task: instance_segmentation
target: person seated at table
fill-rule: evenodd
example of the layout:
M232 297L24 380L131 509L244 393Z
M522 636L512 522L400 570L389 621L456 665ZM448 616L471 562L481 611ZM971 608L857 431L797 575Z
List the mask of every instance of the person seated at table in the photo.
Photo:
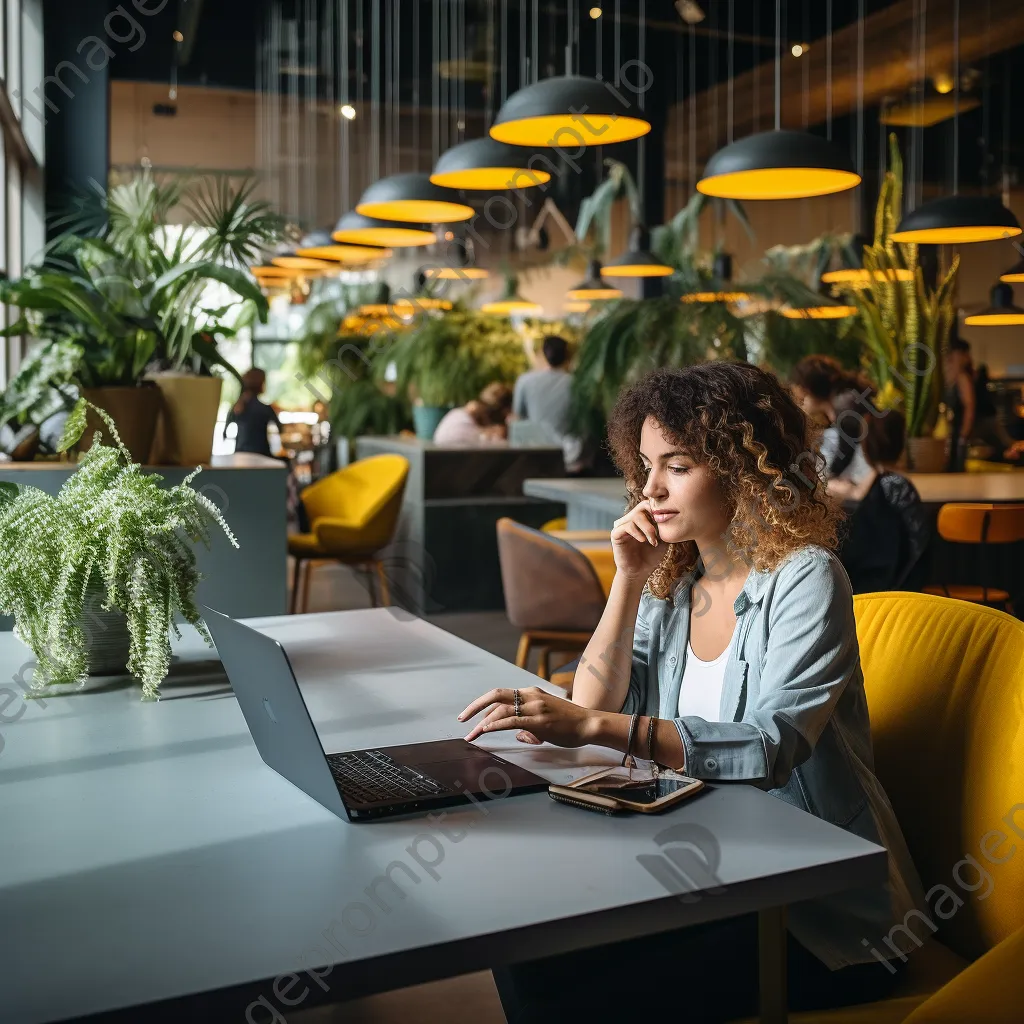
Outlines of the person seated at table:
M478 445L504 441L507 436L507 423L512 405L512 390L505 385L495 382L483 388L478 399L472 400L465 405L451 410L443 417L435 430L433 442L440 445Z
M462 722L484 712L467 736L521 729L522 740L572 747L594 744L642 757L710 783L750 784L889 850L889 882L790 907L788 947L790 1006L804 1010L879 999L891 992L911 942L900 927L923 903L919 881L889 801L873 771L872 745L849 579L833 553L841 513L815 472L816 431L776 377L750 364L713 363L652 372L622 394L609 422L609 441L629 492L629 508L610 532L617 570L603 615L576 671L571 701L535 688L489 690L460 713ZM672 985L684 1020L709 1021L756 1013L758 995L757 918L745 916L493 972L508 1021L636 1019L639 1007L664 1003L663 985ZM496 870L495 884L515 886L515 865ZM571 809L552 813L552 827L572 827Z
M863 434L865 420L873 410L874 387L865 377L845 368L834 358L822 355L811 355L799 361L790 374L791 390L798 403L808 417L827 426L821 437L820 451L825 464L824 474L827 480L840 479L858 483L867 475L869 468L862 451L860 441Z
M923 575L926 568L922 558L930 539L930 528L918 492L909 479L893 469L902 454L905 441L905 419L898 410L886 410L883 415L868 417L862 447L871 468L867 477L857 485L849 485L848 498L858 504L850 517L839 555L849 577L854 594L896 590L919 590L925 581Z
M582 441L570 433L570 414L572 378L567 365L569 354L567 342L561 336L549 335L543 338L542 350L545 367L525 372L516 380L513 399L513 418L534 422L546 430L551 439L563 447L566 472L570 475L578 475L588 467Z
M987 364L981 363L974 372L975 416L971 440L989 447L992 451L991 457L998 459L1001 455L1004 460L1013 461L1024 456L1024 441L1015 441L999 418L998 411L990 390L991 381Z

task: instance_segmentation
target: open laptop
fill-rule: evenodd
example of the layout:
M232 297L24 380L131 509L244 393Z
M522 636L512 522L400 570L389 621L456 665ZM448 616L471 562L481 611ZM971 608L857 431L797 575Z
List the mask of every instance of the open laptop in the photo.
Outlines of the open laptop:
M205 605L203 615L256 746L265 763L332 812L353 821L390 817L452 805L547 790L548 783L538 776L461 739L446 740L326 754L302 696L285 649L277 641Z

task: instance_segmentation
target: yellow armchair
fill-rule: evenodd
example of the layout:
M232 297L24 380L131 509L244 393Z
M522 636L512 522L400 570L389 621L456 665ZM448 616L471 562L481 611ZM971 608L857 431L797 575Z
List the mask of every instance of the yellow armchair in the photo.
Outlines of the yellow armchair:
M896 991L890 999L835 1011L790 1014L791 1024L999 1024L1024 1020L1024 733L1024 622L991 608L928 594L882 593L856 596L854 603L875 754L875 770L887 792L920 875L928 901L924 919L907 922L922 946L911 952Z
M386 574L378 553L392 541L398 523L409 466L408 461L400 455L384 454L359 461L324 478L304 490L301 496L310 526L310 532L288 536L288 549L295 561L291 606L293 614L299 609L300 577L302 581L302 611L307 609L311 571L315 566L326 561L336 561L375 573L383 605L390 603ZM376 605L376 592L371 584L371 595Z

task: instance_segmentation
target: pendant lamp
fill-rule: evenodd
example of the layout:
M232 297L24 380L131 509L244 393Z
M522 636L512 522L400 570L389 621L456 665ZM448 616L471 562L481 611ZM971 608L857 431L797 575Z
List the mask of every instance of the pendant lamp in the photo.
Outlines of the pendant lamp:
M353 211L343 215L336 225L332 235L333 240L337 242L360 245L373 245L391 248L398 248L429 245L437 240L434 232L415 224L401 223L367 217Z
M265 264L249 267L249 273L259 282L289 282L301 276L303 272L299 270L287 268L271 264Z
M964 323L968 326L1011 326L1024 325L1024 309L1015 306L1013 289L1011 285L1002 281L993 287L990 294L990 307L980 313L971 315L965 318Z
M881 282L888 281L893 282L912 281L915 275L913 271L906 268L893 268L871 271L864 268L840 268L823 274L821 280L827 284L844 284L855 287L870 287L873 282Z
M1024 260L1022 260L1013 267L1001 275L999 281L1007 283L1019 283L1024 282Z
M796 307L786 306L779 309L780 314L787 319L802 319L821 320L840 319L857 315L858 307L836 303L824 303L802 307Z
M680 301L687 304L733 303L744 302L752 298L748 293L737 291L701 291L684 294Z
M741 200L771 200L805 198L836 193L853 188L861 182L848 155L826 140L807 133L788 130L776 130L755 134L728 145L710 158L696 187L701 193L714 197Z
M537 155L535 149L510 145L487 137L464 142L449 148L439 158L429 180L436 185L458 189L493 191L530 187L547 183L552 177L548 171L531 168L529 161Z
M390 221L402 221L420 224L446 223L468 220L475 214L473 208L461 202L456 192L433 183L426 173L402 173L383 178L369 185L356 205L356 212L365 216Z
M586 279L567 292L567 298L571 300L592 301L608 300L620 298L622 294L621 289L610 285L602 279L602 269L600 261L592 260L589 265Z
M329 230L317 230L304 236L295 250L298 256L350 264L363 264L392 256L391 250L372 246L338 244L333 240Z
M1022 229L1014 214L996 198L991 196L967 196L954 194L923 204L903 218L896 231L889 236L896 242L923 244L961 244L1011 238L1022 234Z
M337 263L330 261L302 256L286 244L277 248L270 261L273 266L289 270L302 271L328 271L337 268Z
M959 34L960 30L960 0L954 0L953 20L954 36L953 48L954 60L953 72L954 90L953 141L953 194L921 205L903 218L897 229L890 237L897 242L923 244L966 244L1014 237L1022 233L1021 226L1012 212L997 198L990 196L962 196L958 194L959 170L959 108L960 74Z
M502 295L498 300L486 303L481 307L481 311L488 314L501 315L528 315L542 313L543 307L536 303L523 299L518 292L518 279L514 276L508 276L506 280Z
M650 252L650 233L647 228L638 225L632 231L628 251L603 266L603 276L607 278L636 278L669 276L674 273L674 269Z
M485 268L474 266L438 266L424 267L424 275L427 280L440 280L463 281L482 280L489 277L489 271Z
M606 145L638 138L651 130L651 124L613 87L594 78L576 75L565 75L545 79L520 89L505 100L489 130L490 138L513 145L551 147Z

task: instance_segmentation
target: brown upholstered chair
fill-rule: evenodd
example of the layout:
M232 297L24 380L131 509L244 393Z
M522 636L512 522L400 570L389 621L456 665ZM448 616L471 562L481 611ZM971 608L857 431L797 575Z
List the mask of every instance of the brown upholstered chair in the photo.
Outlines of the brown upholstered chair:
M547 680L549 674L549 659L552 652L578 653L584 650L599 621L605 605L605 596L599 578L588 558L570 544L505 517L497 522L497 536L506 609L509 620L522 631L516 662L519 667L527 667L533 647L538 646L538 675Z

